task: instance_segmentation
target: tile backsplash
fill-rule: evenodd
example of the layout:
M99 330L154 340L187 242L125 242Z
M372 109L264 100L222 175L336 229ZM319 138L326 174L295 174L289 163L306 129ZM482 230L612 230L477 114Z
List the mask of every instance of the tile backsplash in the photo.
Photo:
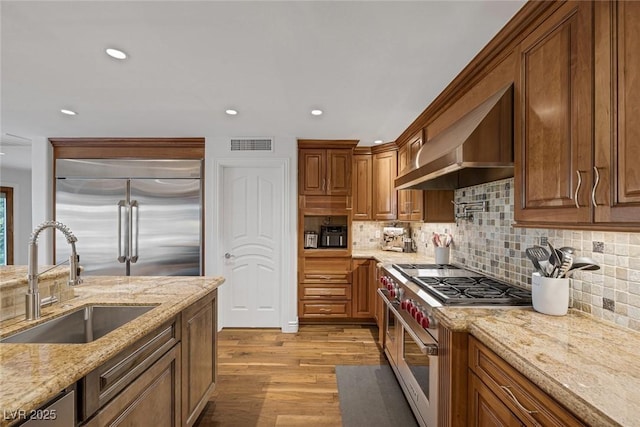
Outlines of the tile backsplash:
M572 307L632 329L640 331L640 233L517 228L512 227L514 215L514 201L513 178L456 190L455 202L489 201L488 211L474 213L473 220L462 220L449 224L411 223L412 235L416 242L419 253L433 257L433 246L429 238L433 232L452 232L454 240L451 251L451 261L479 271L510 283L530 288L533 266L524 253L525 248L535 245L545 244L545 238L556 247L569 246L575 248L577 256L588 256L601 266L600 270L591 272L583 271L576 273L572 281ZM374 237L388 223L354 221L352 234L354 249L379 249L381 240Z

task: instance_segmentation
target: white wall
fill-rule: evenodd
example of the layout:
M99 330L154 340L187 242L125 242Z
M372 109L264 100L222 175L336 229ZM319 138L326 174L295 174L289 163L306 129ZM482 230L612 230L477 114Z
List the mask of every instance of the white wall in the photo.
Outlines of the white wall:
M216 189L218 188L217 175L215 168L215 162L224 159L289 159L289 222L287 231L288 241L282 243L290 246L290 256L289 271L282 271L283 280L282 288L286 293L282 299L283 304L282 328L283 332L297 332L298 327L297 306L297 184L297 139L293 137L274 137L274 152L231 152L229 148L230 137L207 137L205 151L205 275L222 275L222 259L223 255L217 244L219 236L216 234L219 227L217 215L220 201L216 199ZM224 284L220 291L222 300L225 293ZM223 318L218 327L224 327Z
M32 228L31 216L32 204L31 171L28 169L22 169L2 167L0 182L1 186L13 187L14 218L14 265L26 265L28 261L27 257L28 241Z

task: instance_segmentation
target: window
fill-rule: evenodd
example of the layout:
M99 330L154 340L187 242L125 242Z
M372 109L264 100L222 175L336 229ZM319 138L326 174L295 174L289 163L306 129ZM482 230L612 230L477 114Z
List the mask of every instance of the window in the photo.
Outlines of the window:
M0 265L9 265L13 264L13 188L9 187L0 187Z

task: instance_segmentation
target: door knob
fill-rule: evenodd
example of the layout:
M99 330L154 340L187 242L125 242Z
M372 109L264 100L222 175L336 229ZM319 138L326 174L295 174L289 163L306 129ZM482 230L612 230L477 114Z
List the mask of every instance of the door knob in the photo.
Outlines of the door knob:
M224 254L225 259L229 259L233 257L235 257L235 256L231 254L228 251L226 254L225 252L225 256Z

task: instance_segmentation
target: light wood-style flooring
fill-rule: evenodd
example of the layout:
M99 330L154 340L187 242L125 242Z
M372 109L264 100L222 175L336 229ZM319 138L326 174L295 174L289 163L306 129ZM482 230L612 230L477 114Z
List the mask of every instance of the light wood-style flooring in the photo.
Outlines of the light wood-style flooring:
M226 426L240 427L249 426L341 426L341 419L335 370L335 365L348 365L385 364L386 360L377 346L377 328L373 326L341 325L302 325L297 334L285 334L275 329L223 329L218 336L218 382L213 396L196 424L199 427Z

